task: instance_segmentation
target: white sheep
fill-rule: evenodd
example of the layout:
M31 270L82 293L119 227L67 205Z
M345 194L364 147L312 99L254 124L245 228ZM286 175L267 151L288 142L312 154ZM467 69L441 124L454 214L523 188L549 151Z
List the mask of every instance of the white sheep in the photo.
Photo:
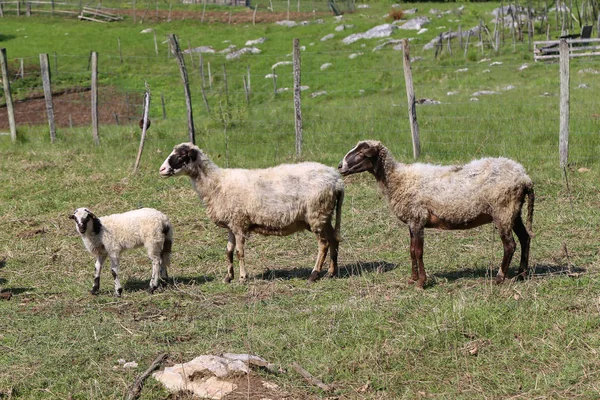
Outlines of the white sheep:
M447 230L468 229L493 222L498 229L504 248L504 256L495 281L500 284L505 278L516 246L511 230L515 232L521 245L521 258L518 276L525 277L528 266L534 203L533 183L520 163L504 158L485 158L460 166L441 166L426 164L403 164L395 161L390 151L378 141L361 141L345 155L338 168L343 176L367 171L374 175L394 214L409 227L412 268L411 283L417 283L417 288L423 288L426 280L423 258L424 228L434 228ZM527 195L528 202L527 228L523 223L521 211Z
M167 269L169 265L173 239L173 229L167 216L159 211L151 208L143 208L119 214L110 215L98 218L88 208L79 208L69 217L75 220L76 227L86 248L91 254L96 256L94 284L91 290L91 294L97 294L100 286L100 272L105 259L109 256L111 263L111 270L114 280L116 297L121 297L122 289L118 276L120 255L122 251L144 246L152 263L152 276L149 287L149 292L152 293L158 286L159 275L162 281L168 280Z
M334 277L337 273L337 264L341 210L344 194L343 179L335 169L318 163L310 162L287 164L265 169L238 169L220 168L210 160L203 151L191 143L178 144L161 166L159 172L164 177L188 175L196 192L205 205L209 216L218 226L228 229L227 257L229 266L225 282L229 282L234 278L233 261L233 253L234 247L239 261L241 283L247 280L244 258L244 243L249 233L254 232L265 235L277 235L284 236L306 229L315 233L319 241L319 250L316 262L309 278L311 282L317 280L328 250L330 251L330 264L327 275ZM334 210L336 214L335 228L331 224Z

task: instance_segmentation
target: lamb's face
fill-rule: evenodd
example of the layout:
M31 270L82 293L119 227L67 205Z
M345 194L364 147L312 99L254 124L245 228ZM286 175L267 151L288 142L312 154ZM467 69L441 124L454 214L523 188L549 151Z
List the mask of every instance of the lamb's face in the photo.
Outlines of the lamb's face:
M361 141L351 150L346 154L338 166L338 169L341 175L345 176L366 171L372 171L377 160L377 157L379 153L380 143L371 141Z
M79 208L69 217L75 221L76 227L79 233L84 234L88 228L88 224L93 222L93 220L95 217L91 211L86 208Z
M170 155L166 159L161 166L159 170L160 175L164 177L176 176L186 173L188 165L196 161L199 153L197 147L190 143L183 143L176 146Z

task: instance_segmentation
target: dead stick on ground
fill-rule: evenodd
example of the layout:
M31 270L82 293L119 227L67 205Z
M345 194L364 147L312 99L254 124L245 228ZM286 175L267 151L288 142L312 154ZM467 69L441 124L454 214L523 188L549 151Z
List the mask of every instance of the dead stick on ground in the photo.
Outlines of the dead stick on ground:
M320 388L324 391L327 392L331 392L332 388L328 385L327 385L317 378L312 375L307 371L302 368L298 363L294 362L293 362L291 366L297 372L303 377L310 383Z
M145 380L154 370L158 368L167 357L167 353L162 353L164 354L159 355L145 372L137 378L131 387L128 394L127 400L132 400L136 399L140 396L143 386Z

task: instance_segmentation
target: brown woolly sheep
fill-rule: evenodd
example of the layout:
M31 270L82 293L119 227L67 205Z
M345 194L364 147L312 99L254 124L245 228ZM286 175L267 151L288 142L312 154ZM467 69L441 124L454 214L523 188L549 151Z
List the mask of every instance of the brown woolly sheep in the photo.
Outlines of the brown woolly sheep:
M374 175L381 191L386 198L393 213L409 227L412 268L410 283L416 283L418 288L424 288L426 276L423 260L424 228L434 228L447 230L468 229L493 222L497 228L504 247L504 255L495 282L500 283L505 279L516 245L511 231L515 231L521 246L521 257L518 276L524 277L528 267L534 200L533 183L521 165L506 158L485 158L460 166L441 166L426 164L403 164L395 161L390 151L378 141L361 141L345 155L337 170L344 176L367 171ZM523 223L521 211L527 196L528 203L527 228Z

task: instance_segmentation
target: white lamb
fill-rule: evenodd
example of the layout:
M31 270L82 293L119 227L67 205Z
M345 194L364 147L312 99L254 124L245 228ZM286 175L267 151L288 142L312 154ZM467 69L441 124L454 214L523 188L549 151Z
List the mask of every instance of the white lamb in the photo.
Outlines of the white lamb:
M144 246L152 263L152 276L149 287L149 292L152 293L158 286L159 275L163 283L168 279L167 271L170 261L170 257L173 239L173 230L167 216L159 211L151 208L143 208L120 214L115 214L98 218L88 208L79 208L69 217L75 220L76 226L86 248L90 253L96 256L94 284L91 290L91 294L97 294L100 286L100 271L107 256L111 261L111 270L115 285L115 296L120 297L122 293L122 288L118 278L119 259L122 251Z
M285 164L265 169L240 169L220 168L210 160L204 152L190 142L177 145L158 170L163 177L186 175L190 177L193 187L206 206L207 214L218 226L228 229L227 257L229 266L225 282L229 282L234 278L233 261L233 253L235 248L239 260L240 274L240 281L244 282L247 278L244 260L244 248L246 237L253 232L265 235L276 235L283 236L304 230L309 230L315 233L319 242L319 250L316 262L308 281L314 281L319 278L319 273L328 251L330 256L329 276L336 276L338 268L337 264L342 202L343 204L344 188L341 176L335 169L315 162L307 162L295 164ZM335 216L335 229L332 222L334 212Z

